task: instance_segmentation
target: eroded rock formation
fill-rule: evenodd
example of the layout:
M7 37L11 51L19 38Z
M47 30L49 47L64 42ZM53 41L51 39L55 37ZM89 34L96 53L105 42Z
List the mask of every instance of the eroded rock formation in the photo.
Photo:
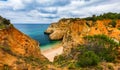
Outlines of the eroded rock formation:
M103 34L108 36L112 38L118 42L120 41L120 30L118 29L120 26L119 27L119 22L120 20L116 20L116 26L114 27L113 28L111 24L109 24L113 21L109 19L102 20L92 21L88 21L81 19L61 19L61 20L55 23L51 24L45 32L45 33L49 33L50 39L53 40L58 40L62 39L63 46L64 48L64 53L68 54L69 53L71 48L73 48L78 45L81 44L85 43L84 42L84 41L83 37L89 35L93 36L94 35Z
M39 44L38 42L32 39L18 30L11 24L10 25L10 21L4 18L0 17L0 70L37 70L42 68L46 65L43 65L49 63L49 61L42 55L40 51Z

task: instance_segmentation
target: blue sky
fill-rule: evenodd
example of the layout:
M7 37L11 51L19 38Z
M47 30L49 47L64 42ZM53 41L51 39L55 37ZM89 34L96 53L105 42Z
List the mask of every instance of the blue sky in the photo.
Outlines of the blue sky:
M98 15L104 13L111 12L115 12L120 13L120 0L0 0L0 15L1 15L6 18L11 20L12 23L49 23L58 21L60 18L64 18L77 17L81 17L79 18L90 16L94 14Z

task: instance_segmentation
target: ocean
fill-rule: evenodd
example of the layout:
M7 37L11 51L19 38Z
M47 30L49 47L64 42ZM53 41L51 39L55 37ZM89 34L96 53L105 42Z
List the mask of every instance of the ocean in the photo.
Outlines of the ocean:
M44 34L44 31L48 28L50 24L14 24L15 28L16 28L25 34L36 40L40 43L40 47L42 51L43 50L51 48L56 44L60 42L61 41L52 41L50 40L48 35Z

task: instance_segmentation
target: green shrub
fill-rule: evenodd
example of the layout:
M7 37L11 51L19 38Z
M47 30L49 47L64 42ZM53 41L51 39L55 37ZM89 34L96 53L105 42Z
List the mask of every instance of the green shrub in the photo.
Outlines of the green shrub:
M60 55L56 57L54 61L55 63L59 64L63 64L63 62L65 59L66 58L62 55Z
M11 51L10 47L8 46L1 46L0 44L0 48L5 51L10 53Z
M120 30L120 27L117 29Z
M1 24L0 25L0 29L4 29L5 27L5 25Z
M108 43L112 46L118 46L120 44L114 41L114 40L103 34L99 34L101 35L88 36L85 36L84 39L92 42L93 41L97 41L98 42L102 41L102 43L107 44Z
M80 55L78 60L77 65L83 67L97 65L98 64L100 59L99 58L93 51L88 51L84 52L84 53Z
M116 55L112 53L109 53L104 56L103 57L107 62L111 62L115 60L116 56ZM105 54L104 52L103 54Z
M3 18L3 22L5 25L9 25L10 24L10 20L9 20L5 18Z
M70 63L68 66L69 69L75 69L76 68L74 63Z
M96 68L96 70L103 70L103 67L98 65Z
M112 65L108 65L108 69L110 70L114 70L113 66Z
M50 61L46 61L46 62L41 60L38 58L37 58L32 55L30 56L22 58L26 61L26 62L31 64L34 65L40 65L38 64L42 65L50 63L48 62Z
M6 64L4 64L4 70L9 70L9 66Z
M18 61L16 61L16 64L22 64L22 62Z
M117 21L113 20L108 24L112 25L112 27L116 27L116 22Z

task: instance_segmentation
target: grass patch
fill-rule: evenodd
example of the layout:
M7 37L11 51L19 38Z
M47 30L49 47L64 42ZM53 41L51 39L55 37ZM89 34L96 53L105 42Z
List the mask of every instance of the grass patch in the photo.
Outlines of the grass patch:
M39 59L41 58L37 58L31 55L31 56L26 57L22 58L28 63L33 64L31 65L35 66L42 65L40 66L50 63L49 61L43 61Z
M10 47L2 46L0 46L1 49L7 52L10 52L11 51Z
M5 27L5 25L1 24L0 25L0 29L4 29Z

